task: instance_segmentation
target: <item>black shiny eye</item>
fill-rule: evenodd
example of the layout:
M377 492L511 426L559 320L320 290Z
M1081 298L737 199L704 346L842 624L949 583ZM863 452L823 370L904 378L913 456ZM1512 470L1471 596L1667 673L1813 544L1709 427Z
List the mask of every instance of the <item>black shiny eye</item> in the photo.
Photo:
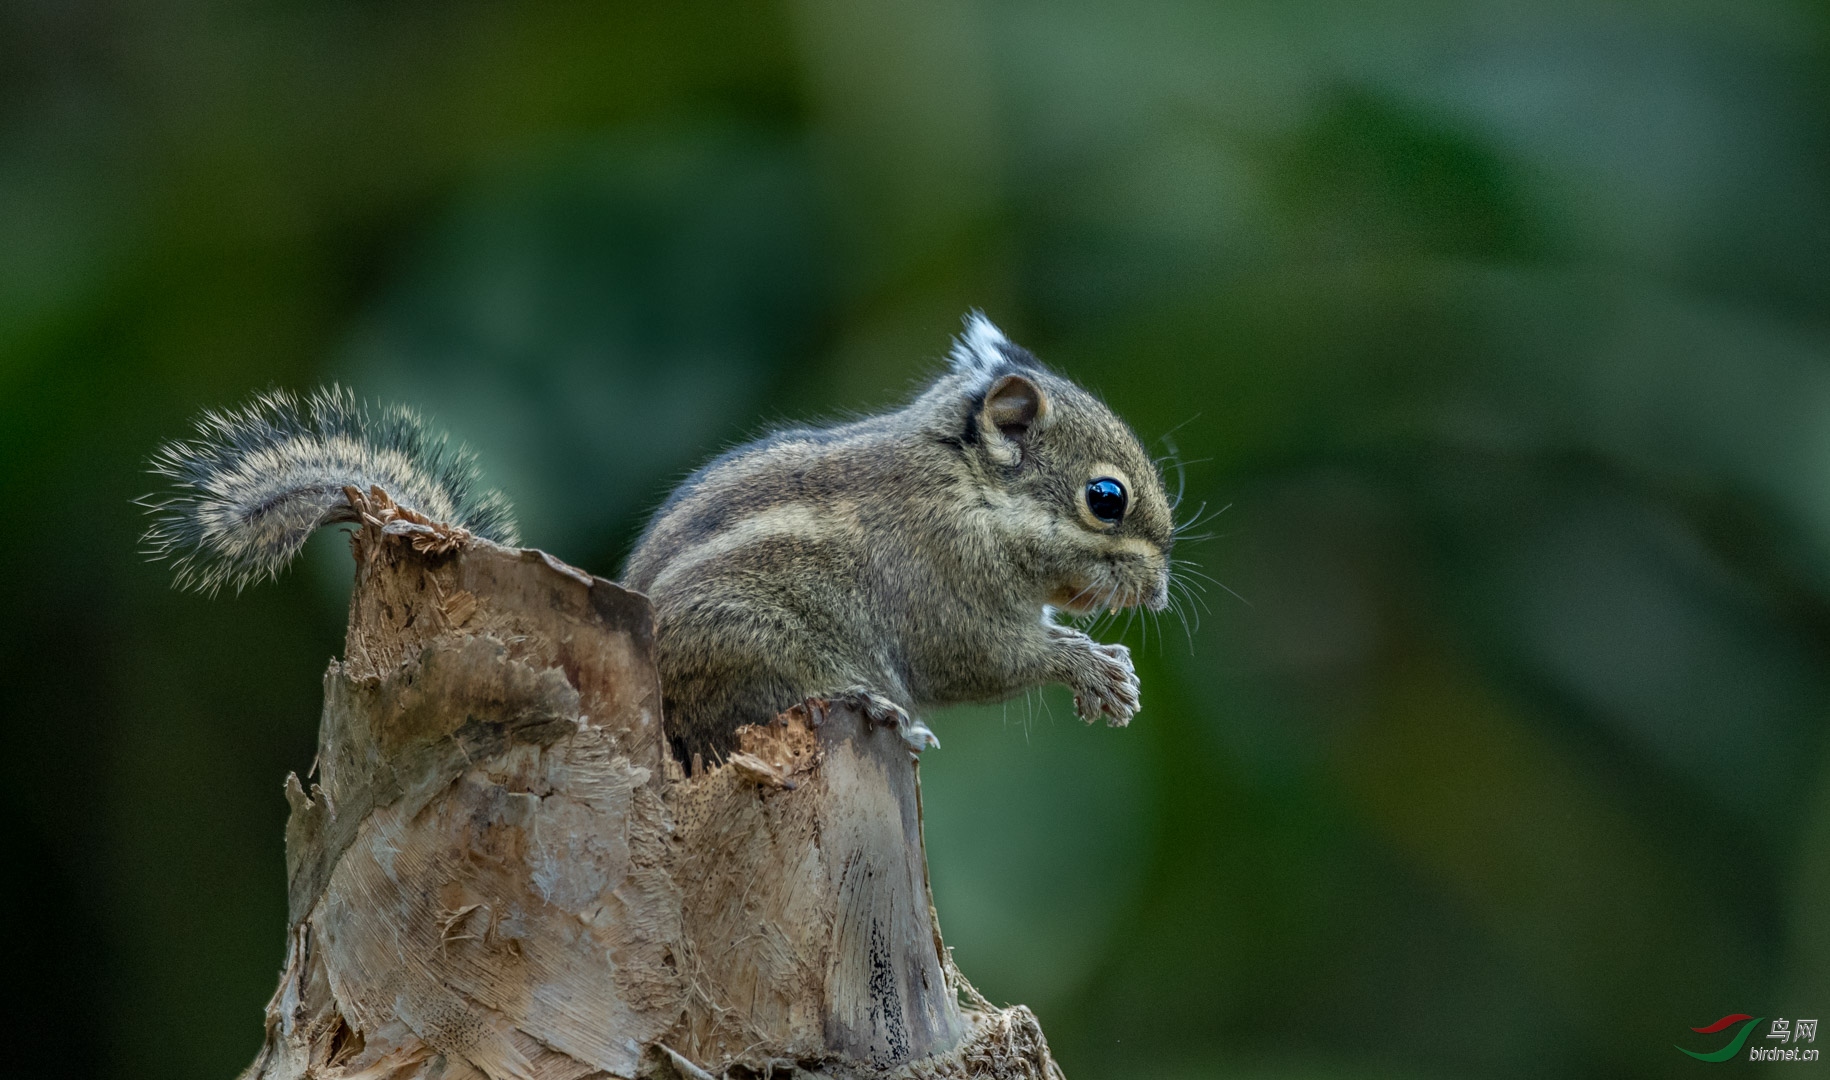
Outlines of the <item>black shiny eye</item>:
M1109 524L1117 524L1122 520L1128 504L1126 489L1121 482L1113 478L1107 477L1091 480L1085 490L1085 498L1088 507L1096 519Z

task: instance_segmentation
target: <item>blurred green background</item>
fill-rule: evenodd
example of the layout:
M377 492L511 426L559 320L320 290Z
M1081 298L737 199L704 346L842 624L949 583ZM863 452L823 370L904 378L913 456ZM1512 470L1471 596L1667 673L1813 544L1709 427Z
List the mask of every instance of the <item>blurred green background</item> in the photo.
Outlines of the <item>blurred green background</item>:
M1083 729L1058 694L932 718L945 746L924 762L932 872L942 923L964 969L990 997L1034 1005L1070 1077L1669 1077L1706 1069L1672 1047L1717 1045L1688 1031L1731 1012L1806 1018L1830 1012L1830 16L1823 3L1148 2L564 4L17 0L0 6L0 606L7 735L0 774L9 873L0 925L15 986L5 1067L21 1076L230 1077L251 1059L283 950L282 776L311 764L323 664L339 649L350 570L334 534L279 584L211 600L177 593L136 555L145 455L203 408L338 378L372 397L418 405L478 451L536 545L611 576L649 508L696 461L772 422L888 406L932 373L968 306L1105 396L1152 443L1173 432L1193 507L1228 508L1187 554L1203 567L1207 611L1115 628L1138 652L1146 708L1129 730Z

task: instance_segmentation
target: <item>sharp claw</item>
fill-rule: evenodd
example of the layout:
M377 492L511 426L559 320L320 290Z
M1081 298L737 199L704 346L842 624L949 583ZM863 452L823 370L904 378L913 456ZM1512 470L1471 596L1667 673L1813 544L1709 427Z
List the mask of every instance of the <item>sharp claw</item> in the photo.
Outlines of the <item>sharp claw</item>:
M875 725L894 728L912 754L918 754L927 749L937 749L940 745L938 739L926 724L914 718L901 706L866 687L855 687L845 692L843 696L855 702L868 721Z
M910 719L905 725L899 725L899 733L911 752L918 754L927 749L938 749L940 744L938 739L927 725L921 721Z

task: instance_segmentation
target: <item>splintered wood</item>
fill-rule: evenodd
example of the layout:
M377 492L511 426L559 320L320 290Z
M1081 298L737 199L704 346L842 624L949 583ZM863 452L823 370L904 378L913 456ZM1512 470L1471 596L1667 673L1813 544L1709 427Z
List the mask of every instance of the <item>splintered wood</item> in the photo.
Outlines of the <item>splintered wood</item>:
M957 974L939 937L927 886L916 771L899 737L839 703L813 702L742 734L739 753L687 776L665 751L647 600L541 553L472 541L450 551L417 544L378 519L355 537L358 571L345 656L328 670L315 784L287 778L290 923L284 972L268 1009L265 1045L243 1078L566 1080L789 1076L1060 1078L1033 1014L990 1006Z

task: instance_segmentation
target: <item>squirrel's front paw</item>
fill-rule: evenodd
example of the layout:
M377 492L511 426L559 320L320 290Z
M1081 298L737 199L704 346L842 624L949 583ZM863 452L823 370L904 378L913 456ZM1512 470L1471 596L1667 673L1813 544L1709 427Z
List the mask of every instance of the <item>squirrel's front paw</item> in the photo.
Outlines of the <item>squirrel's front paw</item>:
M1082 636L1071 663L1072 676L1067 681L1075 696L1076 713L1088 724L1104 716L1110 726L1125 726L1139 709L1139 683L1132 664L1128 648L1119 644L1100 644Z

